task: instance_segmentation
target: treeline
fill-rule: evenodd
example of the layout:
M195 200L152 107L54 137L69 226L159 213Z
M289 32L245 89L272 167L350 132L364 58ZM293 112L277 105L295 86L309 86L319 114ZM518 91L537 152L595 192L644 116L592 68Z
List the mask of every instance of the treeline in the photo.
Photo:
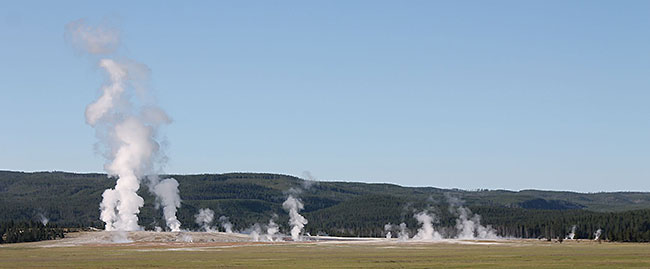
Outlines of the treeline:
M11 221L9 222L4 222L0 223L0 244L5 243L33 242L45 240L51 240L59 238L64 238L64 229L61 228L44 225L40 222L29 221L27 222L15 222Z
M491 223L500 235L525 238L565 238L575 225L575 238L584 239L595 239L595 233L601 229L600 239L623 242L650 242L650 210L637 210L621 212L600 213L581 210L534 210L503 208L479 207L475 211L482 215L485 223Z
M550 239L565 238L575 225L575 238L584 239L595 239L595 233L601 229L600 239L623 242L650 242L650 210L638 210L619 212L600 213L580 209L564 210L547 210L512 208L489 206L469 206L472 212L481 216L481 224L495 229L498 235L505 237L528 238L545 238ZM448 204L431 204L425 201L409 201L390 196L364 196L326 209L306 214L307 218L310 222L305 228L312 234L324 233L339 236L381 237L385 235L384 225L390 223L394 225L405 222L411 235L415 234L419 226L412 215L425 209L436 216L435 228L449 236L455 236L455 225L458 217Z
M199 226L194 221L194 215L202 208L211 208L217 216L228 216L236 229L242 231L256 223L265 224L273 216L285 234L289 229L287 213L281 208L290 188L302 189L299 196L306 206L301 212L309 221L305 228L309 234L374 237L385 236L384 224L407 223L412 236L419 226L412 215L425 209L436 215L436 228L453 234L457 215L449 210L448 195L465 200L465 206L482 216L482 224L494 227L499 235L526 238L556 238L566 236L574 224L578 238L592 238L595 231L602 229L602 238L615 241L650 241L650 193L603 193L587 194L566 192L524 191L519 192L482 190L478 191L446 190L434 188L413 188L394 185L341 182L320 182L307 185L299 178L283 175L244 173L173 176L179 181L182 204L177 213L183 229L198 230ZM103 229L103 224L99 219L99 204L104 190L114 186L116 180L103 174L80 174L57 172L24 173L20 172L0 171L0 223L14 221L24 223L37 220L40 213L50 219L50 225L61 227L92 227ZM139 215L139 224L147 230L165 226L161 210L155 206L155 200L145 187L141 187L138 193L146 202Z

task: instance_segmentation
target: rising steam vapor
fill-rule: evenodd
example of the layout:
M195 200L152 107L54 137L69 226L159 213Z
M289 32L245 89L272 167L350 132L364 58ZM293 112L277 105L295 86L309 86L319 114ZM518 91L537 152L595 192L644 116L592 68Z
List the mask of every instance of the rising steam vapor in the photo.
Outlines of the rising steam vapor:
M428 213L424 211L414 215L417 221L421 226L418 230L416 235L412 238L415 240L427 241L440 240L442 239L442 236L434 229L433 224L435 220L435 215Z
M567 235L565 239L569 240L573 240L574 239L577 226L575 225L573 225L571 229L571 232Z
M399 227L400 231L399 230L398 238L400 241L404 241L408 240L410 236L408 231L406 223L400 223Z
M471 210L463 206L463 201L456 197L446 194L447 201L449 202L449 208L450 212L458 214L458 218L456 220L456 229L457 231L456 238L468 240L475 239L497 239L498 237L495 230L490 226L484 226L480 224L481 217L477 214L472 214Z
M302 188L306 190L308 190L312 188L314 186L319 184L319 183L315 177L308 171L304 171L302 175L303 182L302 183Z
M199 225L200 225L203 230L207 232L214 232L215 230L214 228L210 226L214 219L214 211L208 208L204 208L206 209L200 209L198 213L195 216L195 222Z
M178 189L179 184L175 179L171 178L167 178L154 186L154 193L156 196L159 203L163 208L163 212L166 223L168 228L173 232L179 232L181 224L176 216L177 208L179 208L181 202Z
M267 227L267 232L265 236L266 240L269 241L275 241L274 237L279 231L279 226L274 222L274 218L278 217L275 214L274 217L270 219L268 224Z
M180 224L175 215L176 209L181 206L177 188L179 182L170 178L158 182L157 176L145 177L153 174L161 168L155 167L155 161L162 157L157 137L158 128L171 122L166 113L144 97L147 93L142 80L146 80L149 70L146 66L131 60L116 60L109 58L99 59L99 65L108 75L108 81L102 88L102 95L87 107L85 112L86 122L96 130L97 135L105 149L105 155L108 160L104 167L109 176L117 178L115 187L104 191L100 209L100 219L104 222L106 231L128 231L141 230L137 215L145 202L137 193L142 180L150 180L150 190L156 197L158 205L162 207L167 226L171 231L180 231ZM65 39L75 48L88 54L105 56L115 52L120 42L119 31L101 26L94 27L86 24L83 19L67 24L65 28ZM131 100L130 96L140 96L137 101ZM137 91L135 95L126 93L129 91Z
M602 232L602 229L598 229L594 234L594 240L599 240Z
M271 242L278 241L282 241L280 238L276 239L275 236L279 231L279 226L275 223L274 219L278 217L275 214L269 221L268 225L266 225L266 232L267 233L263 234L263 226L258 223L253 224L252 226L244 231L244 233L248 233L252 240L253 241L266 241Z
M49 223L49 219L42 213L38 213L37 217L38 217L40 222L45 226Z
M85 19L81 19L68 23L65 27L65 38L72 46L78 50L87 52L91 54L106 54L113 53L119 45L120 41L120 33L115 29L102 26L94 27L87 25Z
M220 216L219 219L221 226L225 231L227 233L233 233L233 224L229 221L229 217L224 216Z
M392 234L391 232L393 228L393 225L390 223L386 224L385 224L384 228L385 234L385 238L389 239L392 238Z
M292 240L297 241L301 240L300 234L302 233L304 226L309 222L302 216L298 212L304 208L303 203L299 200L293 197L293 195L289 195L286 201L282 205L285 210L289 212L290 219L289 223L291 227L291 234Z
M262 233L262 231L261 226L257 223L255 223L250 229L249 227L250 232L249 235L252 239L254 241L260 241L260 237Z

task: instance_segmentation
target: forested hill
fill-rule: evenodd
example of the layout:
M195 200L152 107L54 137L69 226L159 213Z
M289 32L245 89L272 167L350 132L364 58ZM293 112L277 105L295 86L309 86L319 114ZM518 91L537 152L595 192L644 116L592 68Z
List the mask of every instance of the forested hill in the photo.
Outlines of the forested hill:
M303 190L299 195L305 206L304 214L310 222L305 229L312 234L320 232L335 235L382 236L384 224L406 222L410 228L417 226L413 217L414 212L427 209L439 216L439 226L454 226L455 216L448 210L450 197L462 199L468 208L482 216L484 224L490 224L503 235L527 237L555 237L565 234L572 225L577 225L578 237L591 238L595 230L603 229L610 240L633 241L650 241L650 193L630 192L598 193L583 193L527 190L521 191L489 190L469 191L428 187L404 187L392 184L377 184L346 182L306 182L300 178L284 175L248 173L229 173L227 174L169 175L179 180L182 203L178 215L185 229L198 229L193 217L200 208L210 208L220 215L229 216L236 228L242 230L255 223L265 223L274 213L279 216L278 222L285 225L287 217L281 206L290 188ZM104 227L100 221L98 208L102 192L115 185L115 179L109 178L104 174L83 174L59 172L38 172L32 173L0 171L0 222L32 220L37 220L41 214L49 218L51 223L61 226L87 226ZM146 201L140 215L140 224L148 228L161 225L160 213L153 207L154 199L143 186L139 193Z

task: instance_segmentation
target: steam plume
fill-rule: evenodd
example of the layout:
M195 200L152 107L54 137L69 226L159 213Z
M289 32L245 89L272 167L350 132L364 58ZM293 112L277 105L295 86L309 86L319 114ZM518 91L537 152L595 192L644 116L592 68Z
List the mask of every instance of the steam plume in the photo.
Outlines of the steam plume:
M269 223L267 226L267 232L265 236L266 240L269 241L275 241L274 238L275 234L279 232L279 227L274 221L272 217L269 221Z
M406 223L400 223L399 227L400 231L399 230L398 238L400 241L404 241L408 240L410 235L409 234Z
M195 216L195 222L199 225L200 225L203 230L207 232L214 232L215 230L214 228L210 226L214 219L214 211L208 208L204 208L206 209L200 209L198 213Z
M471 210L463 206L463 201L458 198L445 194L449 203L449 210L453 213L457 213L458 217L456 220L456 229L457 231L456 238L468 240L475 239L497 239L498 237L495 230L490 226L484 226L480 224L481 216L477 214L472 214Z
M435 216L424 211L414 215L419 224L421 224L421 228L419 228L417 234L412 238L415 240L431 241L434 240L441 240L442 236L434 229L433 224Z
M594 234L594 240L599 240L602 232L602 229L598 229Z
M49 219L42 213L38 213L38 217L40 222L45 226L49 223Z
M312 188L314 186L319 184L319 183L315 177L308 171L304 171L302 175L303 182L302 183L302 188L306 190L308 190Z
M108 54L114 52L118 46L120 41L119 32L115 29L102 26L94 27L87 25L85 19L81 19L68 23L65 27L65 39L74 47L79 50L87 52L91 54Z
M250 229L250 234L249 234L253 241L260 241L260 236L262 232L261 226L257 223L255 223Z
M575 236L576 228L577 228L576 225L573 225L571 229L571 231L567 236L565 239L573 240Z
M233 233L233 224L229 221L229 217L224 216L220 216L219 219L221 226L225 231L227 233Z
M156 195L158 203L163 207L163 212L166 223L168 228L173 232L179 232L181 224L176 216L177 208L179 208L181 202L178 189L179 184L175 179L171 178L167 178L159 183L154 185L154 194Z
M392 234L391 231L393 227L394 226L390 223L386 224L385 223L384 230L386 232L385 237L388 239L392 238Z
M289 223L291 227L291 234L292 240L297 241L301 241L300 235L304 227L308 222L303 216L297 213L305 207L302 202L291 195L290 194L286 201L282 205L285 210L289 212L290 219Z
M110 177L117 177L115 187L104 191L100 209L100 219L104 222L106 231L127 231L140 230L137 215L145 202L137 193L142 179L147 175L155 174L155 160L160 157L160 146L156 139L157 131L161 125L169 124L171 121L164 111L142 97L146 95L146 88L141 87L143 79L147 78L149 70L145 65L129 60L118 61L110 58L99 59L99 65L108 75L108 81L102 88L102 94L97 100L87 106L85 113L87 124L95 128L98 137L105 147L105 155L108 160L104 167ZM115 52L119 44L119 31L101 26L95 27L87 25L83 19L66 24L65 38L74 47L92 55L106 55ZM179 183L174 179L165 179L159 183L154 175L149 189L157 198L158 205L162 206L167 226L172 231L180 231L180 223L175 217L176 209L181 206L177 188ZM126 92L132 89L138 91L141 100L134 102Z

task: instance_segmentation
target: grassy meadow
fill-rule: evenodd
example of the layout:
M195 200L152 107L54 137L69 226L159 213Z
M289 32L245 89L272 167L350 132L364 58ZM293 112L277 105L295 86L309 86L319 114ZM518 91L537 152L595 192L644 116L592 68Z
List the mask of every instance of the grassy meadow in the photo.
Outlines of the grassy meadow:
M0 247L0 268L195 268L199 267L220 268L429 268L433 267L456 268L612 268L650 268L650 245L637 243L606 243L582 242L556 243L533 241L520 241L494 245L454 244L444 243L313 243L259 244L248 243L176 244L136 244L92 245L65 247L43 247L45 243L29 243L6 245Z

